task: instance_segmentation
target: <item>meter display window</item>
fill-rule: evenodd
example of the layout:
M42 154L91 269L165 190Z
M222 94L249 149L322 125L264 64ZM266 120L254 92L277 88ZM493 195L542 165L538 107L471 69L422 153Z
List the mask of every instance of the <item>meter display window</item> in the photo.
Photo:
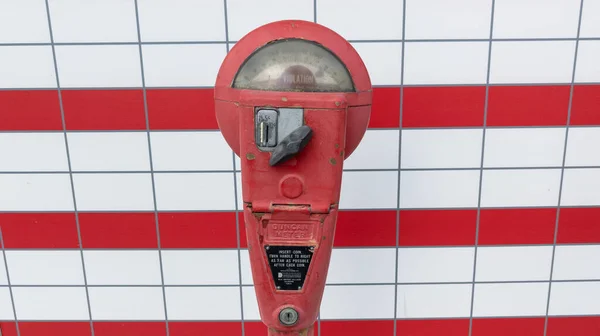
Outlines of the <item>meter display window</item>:
M298 39L286 39L272 42L260 48L247 59L238 72L233 82L232 88L269 91L324 92L354 92L355 88L348 70L336 56L324 47L314 42Z

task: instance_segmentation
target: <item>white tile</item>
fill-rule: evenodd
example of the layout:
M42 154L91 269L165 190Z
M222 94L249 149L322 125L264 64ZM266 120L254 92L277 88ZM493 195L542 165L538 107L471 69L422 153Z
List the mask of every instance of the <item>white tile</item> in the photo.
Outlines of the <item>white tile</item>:
M489 38L490 32L491 4L492 0L461 0L455 1L433 0L408 0L406 3L406 39L480 39Z
M600 59L600 41L580 41L578 46L577 59L575 78L575 82L581 83L590 82L600 82L600 64L597 59Z
M244 320L257 321L261 320L255 288L253 287L242 287L243 308L244 314Z
M323 296L320 312L320 317L325 320L330 319L390 319L394 317L394 287L390 285L364 285L356 286L348 285L346 286L326 286Z
M581 21L580 33L580 37L600 37L600 0L584 0L583 3L583 11Z
M548 167L561 166L562 164L565 140L565 128L529 128L489 129L486 132L484 162L484 167Z
M9 284L8 283L8 281L6 271L6 267L4 262L4 258L3 257L1 261L0 259L0 286Z
M229 40L236 41L254 29L265 24L275 21L294 19L313 21L314 17L314 0L308 0L287 1L267 0L258 0L254 1L238 0L228 0L227 5Z
M73 178L78 210L83 211L127 210L133 211L138 210L153 210L153 204L152 183L150 174L133 173L129 174L110 174L73 174Z
M423 84L485 84L487 73L489 42L412 42L405 44L405 59L404 84L408 85Z
M541 0L499 0L495 2L494 15L494 23L493 38L576 38L579 15L580 2L569 0L555 0L551 1Z
M0 46L0 88L56 88L57 84L54 65L52 50L50 46Z
M561 198L561 206L595 206L600 205L600 169L588 169L565 169L563 179L563 188Z
M505 316L545 316L548 292L548 283L501 283L499 284L479 284L475 285L473 308L473 316L477 317L494 316L492 317Z
M374 0L370 1L368 6L365 6L365 2L361 0L350 0L344 1L344 5L341 7L339 1L333 0L319 0L315 2L317 14L317 23L325 26L335 31L346 39L355 40L375 40L402 39L402 28L403 6L402 2L385 0ZM358 22L368 22L368 24L355 24Z
M397 183L398 173L393 171L370 171L368 172L344 172L342 177L341 194L339 205L341 209L397 208Z
M469 318L471 303L471 294L472 286L469 284L451 285L434 285L398 285L397 318L400 319L423 318L439 318L444 317Z
M186 210L231 210L235 209L235 199L233 182L234 176L230 173L159 173L155 175L157 207L159 211Z
M10 278L12 285L85 285L84 279L81 255L79 250L6 250L6 256Z
M161 252L165 285L235 285L239 284L238 258L236 250L164 250Z
M552 284L552 290L550 300L549 315L596 315L600 314L600 282L560 282Z
M233 170L232 156L232 152L230 148L220 132L216 131L206 132L151 132L151 139L153 168L159 171L176 170L180 171L185 170Z
M449 208L476 207L478 202L479 182L479 171L473 170L462 171L405 171L401 173L400 194L400 208Z
M394 272L396 259L396 250L392 248L359 248L355 249L333 249L327 279L327 284L354 283L393 283L395 280Z
M236 196L237 202L236 206L237 206L236 210L244 211L242 210L246 207L244 207L243 192L243 186L241 177L241 173L235 173L236 183L234 187L236 187Z
M31 320L66 320L73 321L77 320L86 321L90 320L86 296L86 291L84 287L13 287L12 289L17 316L18 321Z
M490 78L490 83L508 83L512 84L527 83L571 83L574 59L575 41L546 41L524 42L511 42L503 41L501 42L494 42L492 48Z
M177 44L175 45L144 45L142 50L144 63L144 70L146 86L151 87L207 86L213 86L220 66L226 55L226 49L224 44L191 44L187 45Z
M450 248L439 248L402 248L398 250L398 283L405 283L449 282L470 282L473 278L474 254L474 248L470 247Z
M363 138L354 152L344 162L344 169L397 169L398 165L399 130L375 130L367 130Z
M73 0L49 0L48 2L51 18L53 35L55 42L137 42L137 36L135 2L131 1L115 0L92 1L92 2Z
M141 66L138 47L134 45L99 45L97 46L56 46L56 57L61 88L73 87L142 87L141 74Z
M161 285L161 278L159 256L158 251L130 250L84 250L84 258L88 285Z
M600 245L576 245L572 246L566 245L557 245L555 250L553 274L553 280L600 280L600 268L598 264L600 257Z
M73 211L74 207L69 174L0 174L0 211Z
M148 320L165 320L165 315L162 288L158 287L89 287L89 294L92 320L133 320L137 321Z
M250 260L249 253L247 249L242 249L241 251L240 249L241 270L242 284L249 285L253 285L253 280L251 270Z
M600 144L600 127L576 127L571 129L570 127L567 144L566 159L565 166L600 166L600 152L596 144Z
M50 42L50 38L46 7L44 0L21 0L17 1L0 1L0 43L39 43Z
M70 153L71 165L73 171L150 171L150 164L147 133L142 132L76 132L72 133L68 133L69 153Z
M476 281L532 281L541 280L548 281L550 277L550 272L552 260L552 246L525 246L501 247L479 246L477 254L476 277Z
M0 171L68 171L68 166L64 134L58 133L0 133L0 156L2 159L0 162Z
M481 207L540 206L556 206L558 202L558 196L560 185L561 169L516 169L514 170L487 170L483 172L482 188L481 195Z
M211 321L220 320L237 320L241 319L240 303L240 295L239 288L235 287L166 287L166 293L167 311L169 320L207 320Z
M193 0L146 0L138 2L141 40L146 42L153 41L225 41L225 33L224 8L223 1L219 0L204 0L200 2Z
M6 321L10 321L15 319L10 292L9 287L0 287L0 320Z
M373 43L351 43L361 58L369 74L372 85L399 85L401 81L402 44L398 42L396 43L387 43L383 42Z
M469 168L480 167L481 163L481 152L483 131L478 129L432 130L424 129L420 130L402 130L401 168Z

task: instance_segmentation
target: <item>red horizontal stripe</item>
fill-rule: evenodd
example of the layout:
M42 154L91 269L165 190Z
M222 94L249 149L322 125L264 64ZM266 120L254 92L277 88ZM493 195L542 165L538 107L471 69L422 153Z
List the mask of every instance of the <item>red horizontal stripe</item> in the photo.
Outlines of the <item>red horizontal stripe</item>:
M473 320L471 336L504 336L508 335L513 336L543 336L545 320L544 318L512 318L508 319L502 318L484 318L482 319L475 319Z
M334 241L334 247L341 247L376 246L382 247L389 246L395 246L396 224L396 211L382 210L374 210L372 211L339 211L338 216Z
M63 130L58 94L56 90L42 90L0 91L0 130L9 130L13 131L30 130Z
M386 336L393 336L394 324L392 320L361 320L359 321L321 321L320 327L322 336L333 336L337 335L352 336L363 336L367 335Z
M600 125L600 85L577 85L574 87L571 111L570 125Z
M159 222L161 242L161 248L237 248L237 241L235 212L200 212L196 213L159 213Z
M442 335L447 336L468 336L469 332L469 319L444 319L440 320L397 320L397 336L438 336Z
M588 317L551 317L548 319L548 323L546 336L595 336L600 335L600 316L592 316Z
M567 120L570 91L570 85L562 85L560 86L491 86L489 90L487 120L487 126L555 126L566 125Z
M259 321L244 321L244 336L267 336L268 332L267 328L263 322ZM318 323L315 323L314 328L314 336L318 336L318 329L319 331ZM221 333L216 333L213 335L217 335L221 336ZM322 336L327 336L328 334L321 333ZM241 333L235 334L235 336L241 335ZM228 334L223 336L230 336ZM199 335L205 335L203 334L196 334Z
M83 248L158 248L155 219L154 213L80 213L79 216L80 229Z
M238 336L242 335L242 322L179 322L169 321L169 336L198 336L202 335L229 336ZM136 333L122 336L128 336L137 335ZM245 335L252 336L246 331ZM141 334L139 334L145 336L147 335Z
M148 89L147 94L148 112L150 128L155 130L176 129L218 129L215 113L214 94L214 89Z
M480 213L479 235L478 242L480 245L517 244L552 244L554 239L554 234L556 222L556 209L548 208L541 209L482 209Z
M133 335L156 336L166 336L166 322L95 322L93 323L94 333L95 336L129 336Z
M561 244L572 243L600 243L600 207L593 208L562 208L560 212L558 232L557 235L557 243Z
M0 227L3 237L5 248L79 248L76 222L74 213L0 213Z
M371 128L395 128L399 127L400 111L400 88L398 87L373 88L373 95L371 115L368 127Z
M424 246L447 245L474 245L475 240L477 210L402 210L400 213L399 246Z
M91 327L90 322L26 322L20 321L18 324L19 332L20 336L91 336ZM12 322L2 322L0 326L2 332L2 336L17 336L16 324Z

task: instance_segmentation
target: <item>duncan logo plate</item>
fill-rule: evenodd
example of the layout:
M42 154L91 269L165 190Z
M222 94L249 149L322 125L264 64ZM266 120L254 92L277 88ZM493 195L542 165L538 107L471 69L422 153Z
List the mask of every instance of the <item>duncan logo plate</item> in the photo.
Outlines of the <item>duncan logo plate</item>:
M305 280L313 255L313 246L265 246L265 251L269 264L275 285L278 290L301 290L304 284Z

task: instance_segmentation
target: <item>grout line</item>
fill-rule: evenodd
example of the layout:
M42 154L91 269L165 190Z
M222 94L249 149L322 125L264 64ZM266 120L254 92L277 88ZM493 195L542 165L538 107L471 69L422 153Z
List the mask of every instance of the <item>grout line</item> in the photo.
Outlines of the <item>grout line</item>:
M569 131L569 127L571 120L572 104L574 92L574 86L576 74L576 68L578 55L579 39L575 42L574 54L574 58L572 70L568 108L564 144L563 150L562 165L560 179L560 185L558 193L555 223L550 271L547 298L544 323L544 332L543 336L547 336L549 314L552 290L552 281L554 273L555 254L556 250L559 226L561 205L564 180L565 169ZM579 16L577 30L577 37L581 36L580 35L583 10L584 0L580 0Z
M155 176L153 165L152 145L150 127L148 107L146 86L144 66L143 50L141 42L141 33L138 0L134 0L137 35L137 41L139 56L141 76L142 90L144 109L148 148L150 173L151 181L153 206L153 210L155 222L155 232L156 236L159 261L161 285L163 305L165 321L166 336L170 336L170 330L169 326L167 298L166 293L162 255L160 229L158 212Z
M468 335L471 336L473 332L473 319L475 298L477 261L479 240L479 235L481 212L481 205L484 167L485 143L486 145L487 118L489 99L489 87L491 69L492 47L492 41L494 25L495 4L495 0L492 0L491 6L490 27L489 34L490 38L488 44L488 51L487 66L484 107L483 114L483 129L481 150L480 167L482 168L479 173L478 197L477 204L475 239L473 263L472 279L470 305L469 322L469 331Z
M16 332L16 336L20 336L20 331L18 319L16 310L16 306L14 297L13 288L14 287L11 283L11 281L6 253L2 232L2 227L0 224L0 246L2 254L4 265L4 269L6 273L7 286L2 285L0 288L4 287L8 287L10 300L11 300L11 305L15 323ZM0 325L0 336L2 336L1 327L1 322Z
M89 290L87 283L87 275L80 225L79 215L72 166L72 162L70 154L70 149L68 139L66 121L62 96L62 90L60 81L60 77L58 69L58 64L54 42L54 37L52 25L52 20L49 6L49 1L45 0L45 4L49 31L49 37L50 37L54 71L56 79L57 91L59 106L61 117L62 132L63 136L67 161L68 171L71 190L71 194L73 201L73 210L75 221L79 247L79 252L81 260L83 278L90 326L91 336L95 336L95 328L94 328Z

